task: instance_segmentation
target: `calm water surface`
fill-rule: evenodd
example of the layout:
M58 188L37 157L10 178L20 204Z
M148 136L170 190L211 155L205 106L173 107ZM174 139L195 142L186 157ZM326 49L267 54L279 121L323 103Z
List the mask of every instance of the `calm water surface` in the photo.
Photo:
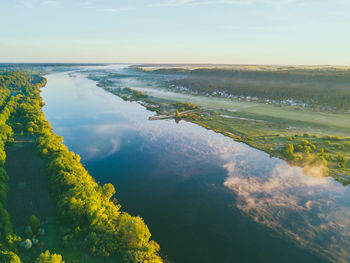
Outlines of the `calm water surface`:
M175 262L294 262L348 262L350 253L350 190L329 178L318 178L303 174L301 169L288 166L285 162L213 132L183 121L177 124L173 121L149 121L148 117L153 114L136 103L126 102L96 86L94 81L87 79L84 70L99 71L104 67L84 67L70 72L52 73L47 76L48 82L42 93L46 105L44 111L55 132L64 137L65 143L71 150L81 155L84 164L94 178L101 183L110 182L116 186L118 200L129 213L142 216L150 229L153 238L161 245L162 253ZM140 87L142 79L131 76L127 79L128 84L135 82ZM118 66L109 66L108 70L118 72L126 70ZM149 85L149 80L145 80L145 85Z

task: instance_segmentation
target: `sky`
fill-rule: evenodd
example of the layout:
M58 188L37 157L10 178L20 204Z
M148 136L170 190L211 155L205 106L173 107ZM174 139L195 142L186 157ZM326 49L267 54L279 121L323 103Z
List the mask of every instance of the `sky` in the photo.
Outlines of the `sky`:
M0 0L0 62L79 62L132 63L187 63L252 64L335 65L350 65L350 0Z

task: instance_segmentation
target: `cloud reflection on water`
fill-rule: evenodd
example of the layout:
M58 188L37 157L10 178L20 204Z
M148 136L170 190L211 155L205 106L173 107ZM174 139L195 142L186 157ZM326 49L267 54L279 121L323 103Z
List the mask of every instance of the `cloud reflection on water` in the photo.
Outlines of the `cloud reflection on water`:
M350 210L349 188L342 185L331 178L315 174L316 169L308 170L290 166L286 163L276 158L270 158L267 154L235 142L221 135L202 129L192 128L192 124L183 124L176 132L177 137L174 137L174 131L168 131L164 128L156 130L143 128L142 134L155 142L166 136L171 141L168 146L181 149L181 153L189 158L198 156L202 159L220 158L228 176L224 185L233 191L237 197L235 205L256 222L271 227L277 235L286 236L301 246L324 256L333 262L349 262L350 258Z
M239 169L237 169L234 162L229 162L223 166L227 169L229 176L225 182L225 186L233 190L237 196L237 207L251 217L257 222L265 225L275 230L281 235L286 235L303 247L311 249L327 257L333 262L349 262L350 232L350 212L348 208L350 203L347 199L349 195L349 190L338 183L334 182L332 178L317 178L310 176L303 175L301 169L291 167L286 164L277 164L270 173L262 177L257 177L253 175L241 174Z

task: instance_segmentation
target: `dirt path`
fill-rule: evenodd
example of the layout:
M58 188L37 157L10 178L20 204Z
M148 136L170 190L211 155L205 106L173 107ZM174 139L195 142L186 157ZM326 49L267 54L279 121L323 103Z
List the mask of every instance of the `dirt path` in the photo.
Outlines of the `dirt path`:
M25 226L27 223L30 216L34 215L38 217L42 223L54 218L54 209L48 193L45 163L34 150L34 144L30 138L18 137L14 145L6 148L7 160L6 158L5 168L9 176L9 191L7 201L8 210L11 216L11 219L15 228Z

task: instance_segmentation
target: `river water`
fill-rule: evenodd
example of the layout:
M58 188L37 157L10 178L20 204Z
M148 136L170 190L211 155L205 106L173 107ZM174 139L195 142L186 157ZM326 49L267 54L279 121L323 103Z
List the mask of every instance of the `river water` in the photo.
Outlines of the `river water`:
M350 190L330 178L323 178L303 174L300 168L291 167L283 161L245 145L191 123L168 121L149 121L148 117L154 114L134 102L126 102L96 86L96 82L87 78L88 74L101 74L105 71L127 74L128 70L123 66L96 66L92 67L73 67L68 71L47 74L48 83L41 93L45 102L44 113L56 133L63 137L67 146L82 157L82 162L96 180L102 183L112 182L117 190L117 198L125 210L144 219L152 234L152 238L160 244L163 255L175 262L270 262L350 262ZM142 86L143 76L131 76L121 79L119 84ZM152 84L151 80L144 78L145 87Z

